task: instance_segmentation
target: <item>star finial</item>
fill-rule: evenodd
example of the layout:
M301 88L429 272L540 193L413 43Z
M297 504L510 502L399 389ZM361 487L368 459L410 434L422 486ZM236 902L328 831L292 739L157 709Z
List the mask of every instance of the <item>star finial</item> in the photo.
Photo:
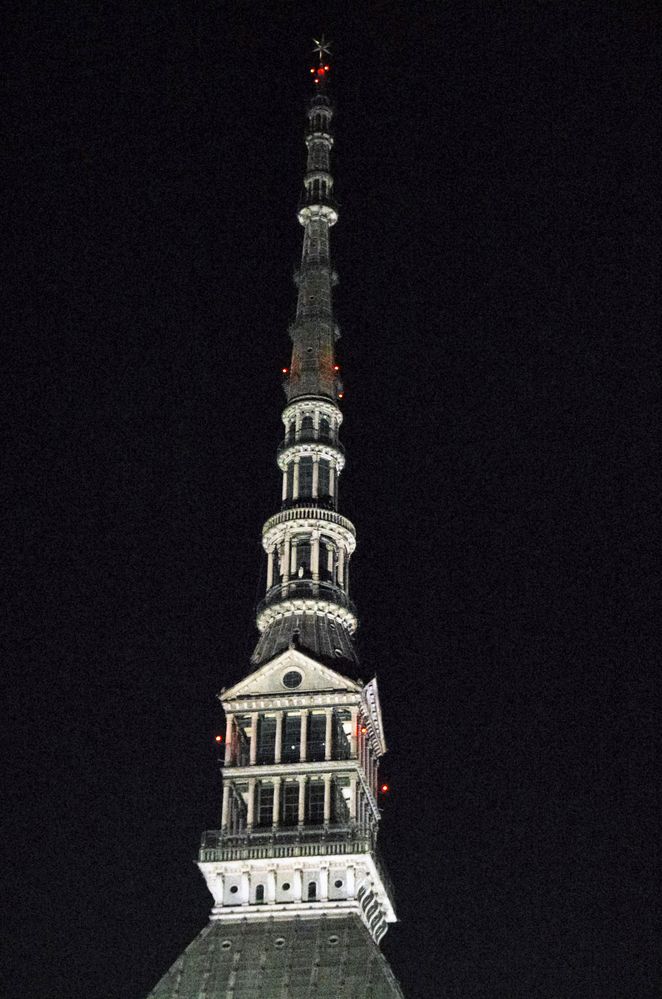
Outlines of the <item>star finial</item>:
M331 42L326 41L324 34L322 34L320 40L313 38L315 45L313 52L317 54L320 65L323 61L323 54L331 55Z

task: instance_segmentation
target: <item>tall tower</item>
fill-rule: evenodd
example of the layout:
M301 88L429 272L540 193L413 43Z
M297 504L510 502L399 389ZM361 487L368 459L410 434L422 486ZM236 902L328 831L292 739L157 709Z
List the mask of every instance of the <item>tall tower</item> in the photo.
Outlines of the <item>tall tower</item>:
M290 328L292 363L283 372L287 400L283 413L284 435L276 456L282 476L281 509L264 524L262 539L267 561L266 593L257 610L258 639L248 676L220 694L226 720L221 828L203 834L198 863L214 901L209 923L150 994L151 999L322 999L403 997L378 944L395 917L393 894L376 846L379 819L378 762L386 749L376 678L365 684L356 678L358 663L352 637L358 622L349 593L349 562L355 547L355 528L338 510L338 483L346 459L339 438L342 392L334 350L339 334L332 307L332 289L337 279L330 262L329 235L338 218L330 169L332 105L327 93L329 47L323 37L316 45L316 65L311 68L314 89L307 109L307 162L298 216L304 232L301 265L295 277L298 290L296 317Z

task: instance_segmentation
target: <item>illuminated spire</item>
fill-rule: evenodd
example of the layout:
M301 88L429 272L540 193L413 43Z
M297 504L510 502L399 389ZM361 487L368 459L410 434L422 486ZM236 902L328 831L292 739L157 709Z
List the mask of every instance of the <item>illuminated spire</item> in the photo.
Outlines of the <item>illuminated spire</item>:
M332 106L324 90L329 46L323 36L316 43L315 88L307 109L307 161L297 218L304 230L295 319L290 327L292 351L290 367L283 370L287 400L282 416L285 432L276 454L282 477L281 507L263 525L262 542L267 561L266 590L255 617L260 636L247 675L219 695L226 717L225 735L215 737L224 750L220 827L203 834L198 864L214 900L210 923L156 987L150 999L182 999L203 994L211 999L287 996L294 999L337 999L339 994L376 999L403 999L402 993L378 945L395 917L392 888L376 849L381 803L390 788L379 779L379 762L386 748L376 677L366 684L357 677L358 661L352 638L359 621L349 594L349 566L356 542L353 524L338 512L338 486L346 455L338 437L343 417L337 401L342 397L335 346L338 335L331 301L336 278L330 263L329 234L338 217L330 168Z

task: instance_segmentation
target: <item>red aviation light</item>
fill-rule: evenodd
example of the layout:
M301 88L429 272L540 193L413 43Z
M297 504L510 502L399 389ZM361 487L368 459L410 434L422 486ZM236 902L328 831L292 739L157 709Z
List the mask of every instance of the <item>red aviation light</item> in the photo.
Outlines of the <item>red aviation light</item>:
M317 70L317 74L320 78L321 77L325 75L325 69L329 69L326 67L320 66Z
M381 793L385 794L389 792L390 788L388 784L385 783L380 786L380 789Z
M360 732L364 735L367 733L367 727L365 726L361 726Z
M289 369L287 367L283 367L281 370L281 372L283 375L287 375L289 373Z
M220 735L216 735L214 741L217 743L222 743L223 741L223 736L219 734Z
M340 370L339 365L337 364L335 364L333 368L334 371L337 372Z

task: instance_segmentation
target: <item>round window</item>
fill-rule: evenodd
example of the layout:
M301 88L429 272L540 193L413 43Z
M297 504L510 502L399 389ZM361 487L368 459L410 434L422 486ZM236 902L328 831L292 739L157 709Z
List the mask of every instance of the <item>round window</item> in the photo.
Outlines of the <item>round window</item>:
M283 883L281 887L283 891L289 891L290 889L290 884L286 882L284 883Z
M339 879L334 882L334 884L335 888L339 889L340 888L343 886L343 881Z
M285 939L281 937L277 938L274 943L276 948L282 948L285 944Z
M284 674L282 678L282 682L284 686L290 689L298 688L302 681L302 674L294 669Z
M232 944L232 942L231 941L226 939L221 943L221 947L223 950L227 950L231 948Z
M232 887L231 885L230 891L232 894L236 894L238 891L239 890L237 885L233 885Z
M335 935L331 935L328 939L329 944L333 945L337 945L339 942L339 937Z

